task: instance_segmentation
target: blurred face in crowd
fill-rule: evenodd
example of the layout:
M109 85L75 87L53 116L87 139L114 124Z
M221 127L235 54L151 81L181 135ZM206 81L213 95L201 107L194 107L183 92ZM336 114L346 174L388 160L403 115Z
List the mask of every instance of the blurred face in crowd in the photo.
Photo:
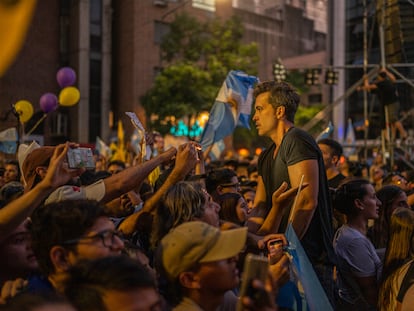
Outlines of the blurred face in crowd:
M107 171L112 174L116 174L124 170L125 169L121 166L116 164L112 164L108 167Z
M19 169L16 165L12 164L6 164L4 174L4 179L5 183L7 183L13 181L20 181L18 178L18 169Z
M254 190L252 190L244 192L243 196L247 204L248 212L249 213L254 206L255 194L256 194Z
M401 188L401 189L405 191L409 190L408 183L406 179L400 175L397 174L392 177L392 183L397 186Z
M407 194L404 192L402 192L396 196L392 203L391 211L393 211L399 207L409 208L408 202L407 199Z
M204 213L203 215L199 220L207 223L213 226L218 227L219 227L219 215L220 205L214 201L213 200L210 194L204 189L203 188L203 193L205 197L206 201L204 208Z
M244 198L242 196L238 201L236 208L236 210L237 216L240 221L241 222L245 222L247 219L247 213L248 207L246 202Z
M103 300L107 311L161 311L161 301L158 292L153 288L149 287L147 288L141 288L133 289L125 291L113 290L106 290L103 296Z
M204 263L200 263L199 269L195 273L199 283L201 290L210 290L220 292L224 292L232 289L238 286L239 282L239 272L237 268L237 264L238 258L236 256L227 259Z
M323 144L320 144L318 145L322 153L324 164L325 168L329 168L336 167L338 160L339 160L338 157L333 155L332 152L331 148L327 145Z
M25 277L31 272L38 270L38 264L31 246L31 241L29 232L27 228L28 219L26 220L10 233L0 244L0 266L2 270L10 276L19 277Z

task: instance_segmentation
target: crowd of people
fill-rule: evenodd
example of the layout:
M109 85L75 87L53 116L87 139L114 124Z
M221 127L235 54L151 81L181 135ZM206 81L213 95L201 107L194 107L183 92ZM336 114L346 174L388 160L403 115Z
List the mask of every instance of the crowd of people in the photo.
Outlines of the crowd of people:
M342 146L337 141L327 138L316 142L309 134L294 126L294 117L299 104L299 96L292 86L283 82L268 81L258 84L254 91L254 121L259 135L270 138L272 144L246 166L234 159L217 163L211 163L195 141L165 150L158 147L152 159L130 163L96 157L96 170L70 169L67 162L67 151L78 146L75 142L43 147L33 143L13 160L4 162L0 182L0 310L94 310L237 310L289 310L295 310L298 303L285 298L286 284L295 279L289 242L284 234L289 226L294 229L329 302L322 310L410 310L414 304L414 211L414 180L410 171L399 172L386 166L381 157L370 166L349 166L350 162L343 161ZM244 260L250 252L268 259L268 278L264 281L243 278ZM240 298L240 283L249 281L249 292ZM269 242L276 239L283 244L277 252ZM158 171L158 179L148 177ZM310 302L307 307L315 310Z

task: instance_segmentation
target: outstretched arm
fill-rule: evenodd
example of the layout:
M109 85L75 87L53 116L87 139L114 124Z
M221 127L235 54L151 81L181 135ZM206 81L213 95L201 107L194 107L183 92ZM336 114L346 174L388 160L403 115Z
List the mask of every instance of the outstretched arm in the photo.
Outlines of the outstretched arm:
M184 180L187 175L193 170L199 160L198 161L197 153L198 151L195 144L190 142L180 146L177 153L174 167L170 174L162 185L144 204L143 211L148 212L152 212L155 206L164 194L171 186L180 181Z
M65 160L68 148L76 144L65 143L56 147L46 174L45 178L32 189L24 194L20 197L6 205L3 209L0 210L0 239L23 222L26 218L30 216L34 209L40 205L47 197L51 193L60 186L63 185L72 178L79 175L84 172L84 169L69 169Z
M170 149L154 158L135 166L130 167L120 172L109 177L104 179L105 189L105 194L101 202L106 203L132 190L144 181L147 176L158 166L165 162L170 160L176 153L176 148L170 148Z

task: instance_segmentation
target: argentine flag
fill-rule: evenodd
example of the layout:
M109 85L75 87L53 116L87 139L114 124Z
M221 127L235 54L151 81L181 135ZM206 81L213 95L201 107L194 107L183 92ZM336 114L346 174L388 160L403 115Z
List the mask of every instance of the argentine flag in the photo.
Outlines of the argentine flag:
M250 129L249 122L253 99L253 87L259 80L257 77L248 75L241 71L232 70L228 74L220 89L210 113L209 119L202 134L200 142L203 150L205 150L228 135L232 134L236 126L242 126Z

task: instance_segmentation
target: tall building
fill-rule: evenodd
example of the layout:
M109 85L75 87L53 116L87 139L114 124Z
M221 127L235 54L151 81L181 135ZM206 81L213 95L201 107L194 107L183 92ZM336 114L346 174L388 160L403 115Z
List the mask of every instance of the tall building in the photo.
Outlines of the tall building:
M123 120L127 131L131 132L132 128L123 112L134 111L145 123L145 114L139 100L153 84L154 78L163 66L160 56L160 45L163 35L169 31L169 25L178 13L187 12L202 21L216 17L227 18L234 14L240 17L245 27L245 42L258 42L260 62L258 70L260 78L264 80L273 78L272 65L277 58L286 59L306 54L324 51L326 43L325 1L278 0L91 0L39 0L25 43L16 61L0 80L0 94L1 110L5 110L20 99L26 99L32 102L36 112L34 116L24 127L28 132L43 115L38 102L41 95L47 92L58 94L60 90L55 77L59 68L66 66L74 68L77 74L77 85L81 94L80 102L74 107L59 107L57 111L51 112L33 133L44 135L46 145L68 140L93 144L97 135L106 140L115 132L114 125L118 119ZM1 127L14 126L15 120L10 117Z

